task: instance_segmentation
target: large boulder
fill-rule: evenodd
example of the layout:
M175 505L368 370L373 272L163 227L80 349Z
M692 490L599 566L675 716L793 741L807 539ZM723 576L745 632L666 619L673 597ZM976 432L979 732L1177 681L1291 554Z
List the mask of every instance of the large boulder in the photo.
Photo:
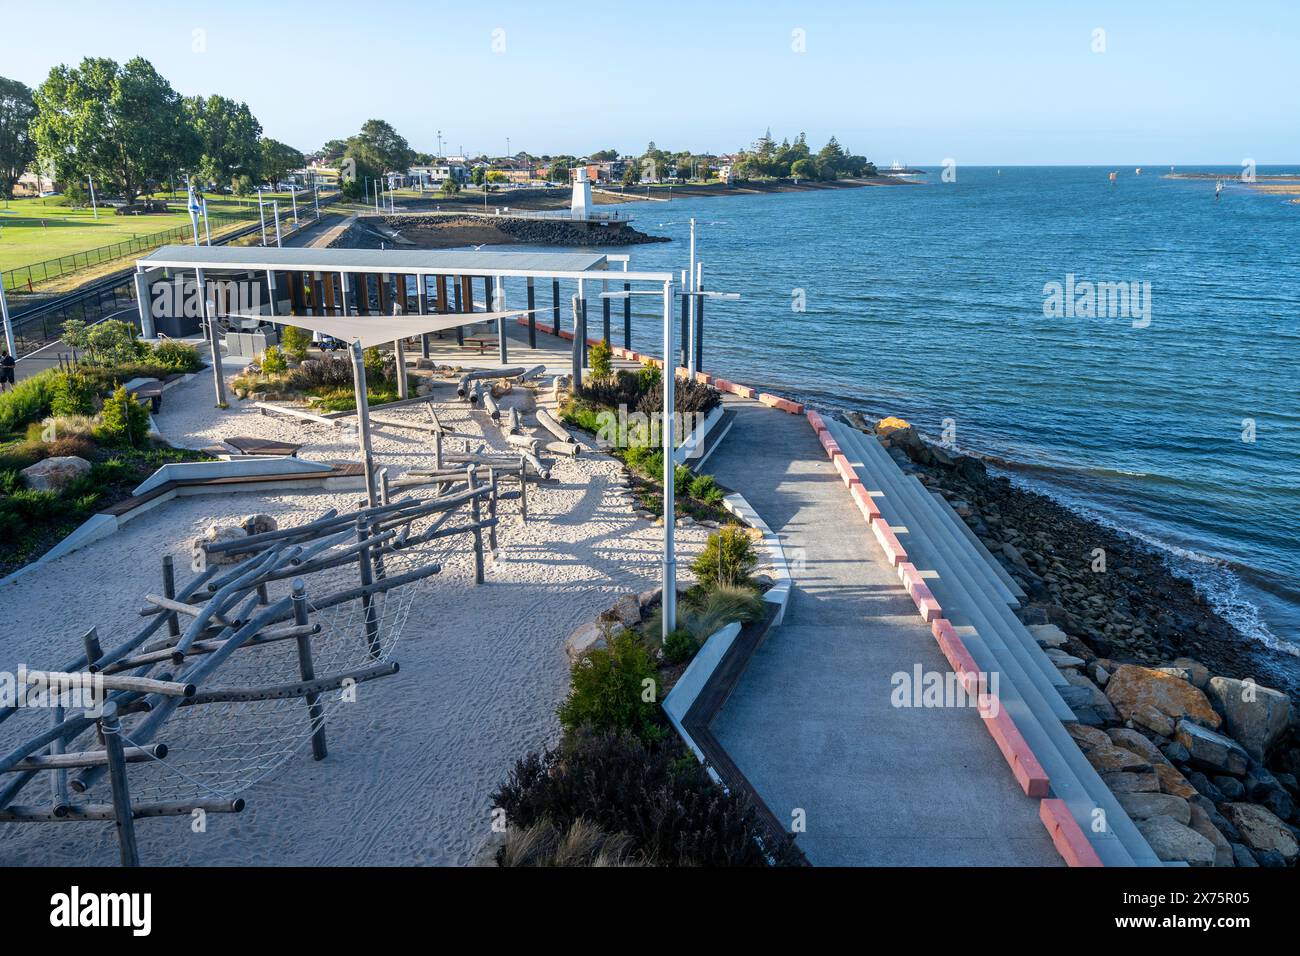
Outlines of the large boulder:
M1276 852L1290 865L1300 854L1300 848L1293 834L1284 823L1268 810L1255 804L1238 802L1224 804L1223 809L1229 820L1237 827L1246 845L1255 852Z
M272 516L258 513L245 516L241 522L241 526L248 535L262 534L278 530L278 522Z
M1103 726L1108 723L1118 722L1118 716L1113 706L1102 690L1086 676L1071 668L1061 671L1071 687L1059 689L1079 721L1094 726Z
M1167 816L1184 825L1190 824L1192 813L1191 807L1186 799L1162 793L1125 793L1116 795L1118 801L1130 818L1137 820L1160 816Z
M202 537L194 539L192 547L194 556L198 558L202 553L202 545L239 540L247 537L247 532L241 527L213 523L209 526ZM242 552L233 550L208 553L206 561L214 565L230 565L237 564L251 556L254 552Z
M1184 799L1189 799L1197 794L1197 790L1177 769L1157 746L1141 733L1131 728L1112 728L1108 731L1109 737L1116 746L1129 751L1149 761L1153 766L1159 782L1159 788L1163 793Z
M36 491L60 491L71 481L89 474L92 468L91 463L77 456L56 456L41 460L30 466L21 470L20 474L24 487Z
M591 651L606 648L609 637L623 630L622 624L594 621L583 625L570 634L565 643L565 651L571 662L576 662Z
M1244 775L1249 765L1249 759L1245 750L1231 738L1187 720L1180 720L1177 726L1176 740L1188 750L1191 763L1217 772L1240 776Z
M1108 788L1116 793L1158 792L1160 788L1159 778L1152 764L1142 757L1115 745L1101 733L1106 742L1099 741L1083 749L1085 757L1092 765Z
M1190 816L1189 826L1212 843L1215 849L1215 858L1214 865L1220 867L1230 867L1235 865L1232 845L1223 834L1215 825L1207 811L1195 804L1189 804Z
M1213 866L1216 859L1216 849L1211 841L1194 830L1170 817L1161 815L1135 820L1135 824L1159 859L1168 862L1185 862L1192 866Z
M1217 711L1223 715L1227 730L1257 762L1263 763L1269 751L1285 733L1290 722L1291 704L1289 696L1284 693L1257 685L1253 682L1217 676L1210 679L1206 686L1206 693Z
M1126 663L1115 670L1107 684L1106 694L1116 709L1125 719L1165 737L1172 736L1179 720L1189 720L1217 730L1222 721L1203 693L1187 680L1157 670Z
M641 604L636 594L628 593L620 596L611 608L601 614L600 620L613 623L618 623L626 627L632 627L639 623L641 615Z

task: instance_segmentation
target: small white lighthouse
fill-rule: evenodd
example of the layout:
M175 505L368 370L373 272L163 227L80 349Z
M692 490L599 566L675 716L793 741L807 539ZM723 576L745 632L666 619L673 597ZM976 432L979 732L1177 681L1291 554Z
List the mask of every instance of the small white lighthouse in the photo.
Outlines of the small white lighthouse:
M592 203L591 185L588 179L587 167L583 165L574 170L574 180L572 189L571 216L575 219L584 219L588 218Z

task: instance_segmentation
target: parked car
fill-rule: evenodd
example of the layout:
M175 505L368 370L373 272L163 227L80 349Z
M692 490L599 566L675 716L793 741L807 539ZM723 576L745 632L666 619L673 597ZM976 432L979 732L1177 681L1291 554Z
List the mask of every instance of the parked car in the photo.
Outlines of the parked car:
M348 347L346 343L332 336L322 333L315 345L323 351L335 351L344 350Z

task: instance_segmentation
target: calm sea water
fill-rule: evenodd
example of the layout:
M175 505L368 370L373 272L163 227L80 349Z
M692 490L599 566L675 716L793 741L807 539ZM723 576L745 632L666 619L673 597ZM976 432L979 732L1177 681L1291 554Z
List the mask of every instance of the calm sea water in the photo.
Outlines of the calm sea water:
M951 418L958 445L1016 462L1015 475L1096 516L1157 543L1247 635L1291 653L1300 642L1300 374L1299 206L1232 182L1241 170L1226 167L1223 197L1215 202L1214 182L1162 179L1168 168L1122 169L1114 186L1104 168L960 168L955 183L896 187L639 203L626 207L644 231L673 237L673 243L632 247L632 268L684 268L689 217L695 217L707 288L741 292L743 300L708 307L704 368L830 406L902 415L936 436ZM1078 280L1150 283L1150 324L1119 317L1045 317L1044 286ZM639 301L633 346L658 353L660 314L649 299ZM805 312L791 308L802 293ZM1253 422L1254 441L1242 441Z

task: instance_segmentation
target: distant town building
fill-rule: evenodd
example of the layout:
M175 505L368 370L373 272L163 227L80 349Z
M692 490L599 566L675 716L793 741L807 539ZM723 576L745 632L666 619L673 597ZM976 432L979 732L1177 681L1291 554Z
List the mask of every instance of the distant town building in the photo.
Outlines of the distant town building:
M441 187L442 183L449 178L454 182L464 182L468 177L468 171L467 166L449 161L445 163L416 165L409 168L406 174L408 185L424 187L436 186Z
M29 170L21 175L14 185L14 197L34 197L48 195L61 191L61 186L52 176L48 176L40 172Z

